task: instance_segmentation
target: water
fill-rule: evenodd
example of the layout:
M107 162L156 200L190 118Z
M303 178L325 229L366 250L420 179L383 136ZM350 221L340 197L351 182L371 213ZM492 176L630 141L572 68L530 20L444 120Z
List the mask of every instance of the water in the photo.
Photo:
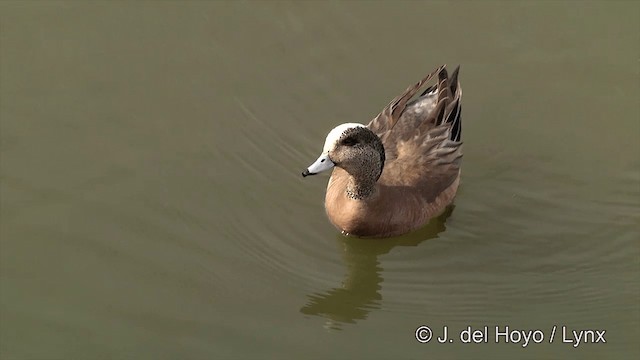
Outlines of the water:
M480 2L441 3L421 2L293 2L1 2L0 11L0 359L118 359L379 358L618 359L638 357L640 274L640 44L640 6L634 2ZM395 95L440 64L462 65L465 153L462 184L454 208L416 233L381 241L344 238L328 223L322 205L327 177L300 178L300 171L316 158L329 129L342 122L367 122ZM491 333L488 344L418 343L413 334L420 325L430 325L439 336L445 324L455 336L469 326L543 331L544 344L496 343ZM553 325L577 329L606 329L606 343L579 345L548 341Z

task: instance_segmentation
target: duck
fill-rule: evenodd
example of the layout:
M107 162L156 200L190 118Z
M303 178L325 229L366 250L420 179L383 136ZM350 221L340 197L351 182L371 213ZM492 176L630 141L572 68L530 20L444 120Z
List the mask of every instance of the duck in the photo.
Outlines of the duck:
M462 90L458 80L459 66L449 75L446 69L446 65L442 65L408 88L403 93L396 97L374 118L366 125L358 123L346 123L338 125L327 134L320 157L301 173L305 177L332 170L326 191L324 204L328 219L342 234L350 236L380 238L402 235L417 230L445 211L455 198L460 182L462 151L462 137L461 109ZM437 79L436 83L428 87L418 95L419 91L433 79Z

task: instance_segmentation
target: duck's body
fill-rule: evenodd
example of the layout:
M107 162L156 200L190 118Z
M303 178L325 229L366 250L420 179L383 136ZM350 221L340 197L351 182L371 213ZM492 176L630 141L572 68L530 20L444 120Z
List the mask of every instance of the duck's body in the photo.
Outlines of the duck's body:
M385 237L403 234L416 229L427 223L430 219L442 213L453 200L456 194L459 182L459 175L455 177L454 181L437 196L430 201L420 192L408 190L406 186L396 186L384 184L380 181L376 186L378 191L370 198L362 201L343 196L350 176L342 169L336 167L329 182L325 199L325 207L327 215L334 226L345 234L366 237Z
M328 185L325 200L325 208L330 221L343 233L368 237L383 237L403 234L417 229L439 214L453 201L459 184L461 151L461 91L457 78L457 68L450 79L443 65L396 98L373 120L366 126L355 124L343 124L333 130L327 138L322 156L302 174L309 175L335 166ZM410 101L422 86L437 74L439 83L431 87L414 100Z

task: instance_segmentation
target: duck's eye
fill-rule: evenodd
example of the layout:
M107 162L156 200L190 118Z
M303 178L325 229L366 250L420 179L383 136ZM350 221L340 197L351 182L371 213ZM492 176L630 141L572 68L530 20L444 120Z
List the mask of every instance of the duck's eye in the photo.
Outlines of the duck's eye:
M353 146L357 144L357 140L353 138L345 138L347 139L343 140L342 144L346 146Z

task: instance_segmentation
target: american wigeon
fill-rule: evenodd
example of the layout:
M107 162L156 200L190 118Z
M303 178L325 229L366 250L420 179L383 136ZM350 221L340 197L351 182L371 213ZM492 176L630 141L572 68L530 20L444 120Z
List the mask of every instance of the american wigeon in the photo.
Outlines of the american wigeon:
M458 79L458 67L449 77L443 65L395 98L367 125L348 123L339 125L328 133L321 156L301 174L305 176L312 175L334 168L328 184L325 199L325 208L330 221L345 234L366 237L384 237L404 234L420 227L439 214L452 202L459 184L462 151L461 132L461 89ZM423 85L437 74L438 83L428 88L414 100L410 101Z

